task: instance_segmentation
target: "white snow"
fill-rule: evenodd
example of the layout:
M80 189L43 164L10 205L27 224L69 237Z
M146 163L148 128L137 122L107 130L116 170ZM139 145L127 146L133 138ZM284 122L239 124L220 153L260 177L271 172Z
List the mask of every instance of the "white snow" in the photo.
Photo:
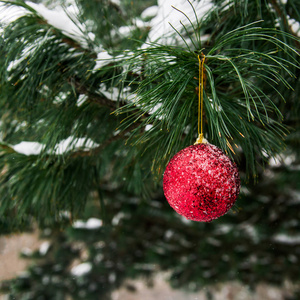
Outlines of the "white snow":
M26 4L30 6L36 11L44 18L46 19L49 24L70 34L81 35L82 35L82 33L76 25L72 21L65 10L60 6L58 6L53 10L48 9L47 7L42 4L37 4L26 0Z
M77 20L76 16L79 12L79 9L74 1L67 3L64 7L60 6L56 6L52 9L47 8L46 6L41 3L37 4L30 1L25 1L26 4L31 7L43 18L51 25L60 30L66 35L80 43L82 47L87 47L86 38L88 36L90 40L94 40L95 36L93 33L86 31L86 27ZM29 13L26 9L18 6L5 6L2 4L0 4L0 20L5 24L12 22L21 17ZM1 33L1 27L0 30Z
M147 112L150 114L151 114L155 113L157 110L161 109L162 105L162 103L159 103L157 104Z
M97 229L101 227L103 223L102 220L95 218L91 218L86 221L78 220L73 223L73 227L75 228L86 229L91 229L89 230Z
M45 256L50 248L51 244L51 243L47 241L46 241L42 243L39 249L39 251L40 255L44 256L44 254Z
M110 0L110 2L116 5L120 6L121 3L120 0Z
M276 242L284 244L293 245L300 244L300 235L290 236L291 235L282 234L278 234L273 237L273 240Z
M41 144L36 142L30 142L24 141L20 143L13 146L11 147L17 152L26 155L36 155L40 154L44 147L45 146Z
M230 232L233 228L234 227L230 224L222 224L218 226L217 225L215 232L217 234L226 234Z
M290 166L294 163L296 159L296 155L294 154L290 155L278 155L269 159L269 165L272 167L280 167L281 165Z
M74 39L80 43L84 47L86 47L85 38L86 34L85 33L85 26L77 21L76 17L76 13L80 10L74 4L64 8L60 6L56 6L52 11L42 4L37 4L26 0L26 4L32 7L40 15L51 25L56 28L60 30L66 35ZM93 34L86 33L92 40Z
M159 10L159 8L156 4L155 6L151 6L147 8L142 12L141 17L142 19L154 17L156 16Z
M97 55L96 64L94 68L94 70L96 70L100 69L107 64L113 59L113 55L112 57L107 51L103 50L104 51L100 51Z
M14 21L27 13L27 10L21 7L16 6L12 6L6 7L2 4L0 4L0 20L5 24L7 24ZM1 26L0 28L0 33L1 31Z
M145 131L149 131L153 126L152 124L147 124L145 127Z
M83 263L81 264L80 264L76 266L71 269L71 273L74 277L75 276L79 277L89 273L90 272L92 268L92 264L90 263Z
M155 42L164 43L173 42L174 36L174 30L170 24L179 30L182 28L181 22L185 25L189 26L189 20L183 15L186 14L194 24L196 20L192 7L186 0L158 0L158 5L149 7L142 12L141 18L153 17L151 21L145 22L139 19L136 19L136 25L140 27L147 26L151 27L147 41L147 43L142 47L148 47L148 42ZM93 41L94 37L93 33L86 33L86 26L77 21L76 16L79 10L77 6L73 1L63 8L60 6L55 6L54 9L49 9L44 5L26 1L26 4L30 6L34 9L50 24L56 28L61 30L68 36L78 41L84 47L86 46L85 39L87 34ZM192 0L191 3L197 13L199 19L206 14L212 6L211 0L196 1L198 0ZM1 19L7 17L9 21L10 21L26 13L26 10L18 7L13 7L8 9L13 12L9 14L2 12ZM94 68L96 69L101 67L103 63L102 59L109 59L113 58L105 51L101 51L98 58L102 61ZM126 35L133 28L126 26L120 28L120 33ZM114 0L113 3L120 5L120 0ZM181 40L179 36L175 35L177 40ZM177 10L179 10L185 13L183 14Z
M134 31L135 27L136 26L130 25L132 26L123 26L119 27L118 32L121 36L126 37L124 36L129 36L133 29Z
M112 61L116 62L124 60L124 55L113 56L109 54L106 50L102 49L98 49L97 59L94 61L96 61L96 65L94 66L94 70L98 70ZM124 51L125 56L128 57L134 54L132 51ZM123 67L125 67L124 65Z
M75 138L71 136L57 144L55 148L55 154L59 155L72 150L79 149L80 147L80 149L85 151L99 146L100 145L96 143L90 139L82 138L73 139Z
M185 26L189 26L189 21L179 10L183 12L189 17L192 23L196 23L196 18L192 8L186 0L158 0L158 4L157 15L149 22L150 30L147 42L156 42L165 44L172 43L174 38L173 34L175 33L173 29L170 24L176 29L179 30L182 28L181 21ZM202 18L209 10L212 6L211 0L206 0L200 1L192 0L190 1L194 8L197 13L198 20ZM175 37L180 40L179 36ZM147 16L147 9L145 13ZM144 47L148 47L145 44Z
M99 145L90 139L82 138L73 139L75 138L71 136L70 137L64 140L63 140L54 147L54 152L56 155L60 155L66 152L72 151L80 149L84 151L87 151L94 148L98 147ZM45 147L46 146L40 143L36 142L21 141L23 142L20 143L15 145L10 146L17 152L26 155L39 155L41 152Z
M84 104L88 97L86 95L82 94L80 94L77 100L76 106L77 105L79 107L83 104Z
M293 19L288 18L288 22L290 26L292 31L300 37L300 23L297 21Z
M120 89L116 87L112 87L108 89L107 90L104 84L101 84L100 86L100 90L103 95L108 98L112 100L113 101L117 101L120 97Z
M24 57L27 55L23 54L25 55L21 58L10 62L7 68L8 73L9 72L13 69L18 66L18 64L22 63L26 58Z

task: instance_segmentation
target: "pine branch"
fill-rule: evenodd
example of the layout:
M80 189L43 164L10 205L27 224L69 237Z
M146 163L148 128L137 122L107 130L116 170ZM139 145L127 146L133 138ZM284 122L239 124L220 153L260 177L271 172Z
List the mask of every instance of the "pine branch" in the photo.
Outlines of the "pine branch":
M96 156L104 149L112 143L121 139L124 139L129 132L130 134L134 129L138 128L140 124L138 123L136 123L126 129L106 140L99 146L92 149L88 151L84 151L80 150L72 152L71 158L81 157L92 156Z
M73 77L68 79L68 81L71 86L75 89L77 93L86 95L88 97L88 101L99 104L99 105L107 107L112 111L114 111L120 107L124 106L126 104L122 101L113 100L109 99L103 95L99 95L98 93L89 91L89 89L81 83L79 79Z
M286 132L283 125L276 121L275 113L282 117L275 101L269 96L276 94L279 99L283 97L275 86L281 83L291 89L290 84L278 70L284 71L289 76L294 76L290 70L292 68L299 68L295 56L299 54L294 48L279 39L280 34L293 39L293 36L276 30L255 27L255 24L249 24L226 34L217 39L214 45L207 51L206 62L208 85L205 96L206 128L208 139L222 148L227 154L236 158L233 146L242 148L247 158L247 169L249 173L256 172L255 156L263 149L271 156L275 155L283 146L282 140ZM187 128L195 128L196 117L190 117L195 113L197 81L193 79L197 73L197 62L195 53L178 48L153 45L132 58L128 59L126 63L129 72L140 66L143 70L143 77L132 81L138 83L137 96L137 101L119 109L131 114L131 118L125 123L123 128L141 116L143 112L155 110L151 115L144 119L139 128L151 123L153 127L147 132L133 131L131 138L135 145L145 142L145 148L155 147L158 149L154 160L158 165L166 163L175 152L184 147L188 140L190 145L194 135L193 130L186 131ZM237 46L248 41L263 42L269 44L270 50L263 52ZM268 85L268 89L271 93L263 90L254 78L258 78ZM277 55L278 51L272 51L273 44L285 54L285 59ZM141 111L136 114L131 111L136 105Z
M182 47L147 43L147 47L137 50L127 42L121 45L121 39L113 42L113 34L122 26L132 25L130 20L121 20L112 4L101 8L101 12L96 11L97 3L82 1L81 21L89 20L87 28L98 38L92 41L86 39L87 49L39 16L32 8L25 7L30 13L7 26L3 32L3 47L4 55L0 57L1 81L0 90L1 127L6 142L13 145L25 140L36 141L45 146L44 152L39 155L27 157L1 145L1 166L8 166L0 180L5 205L16 207L21 203L21 213L27 213L32 203L38 203L34 213L45 207L58 216L60 209L75 210L84 202L72 191L74 183L80 186L92 167L97 168L102 177L111 176L112 182L123 182L126 177L131 190L138 194L145 192L144 182L158 180L171 156L181 149L193 143L197 137L198 55L202 50L206 56L206 82L204 98L204 131L207 139L221 148L237 161L244 158L248 173L255 173L258 163L267 160L281 151L286 130L281 123L281 102L290 96L295 80L293 76L298 67L298 49L294 49L295 42L299 42L294 35L275 30L274 10L264 6L257 7L257 2L231 1L227 2L216 0L212 9L200 20L195 9L196 24L192 23L190 16L184 13L191 23L175 30L183 40ZM114 55L125 49L124 56L109 60L104 67L95 70L96 50L107 49ZM81 138L86 143L91 141L100 146L91 149L77 148L57 155L59 148L66 141L74 141ZM86 199L95 186L95 179L89 176L88 188L82 187L82 199ZM120 92L114 100L101 91L105 89ZM201 49L202 33L209 36L205 49ZM264 23L255 23L260 14L268 16ZM5 1L10 4L27 5L24 1ZM125 138L128 142L127 148L121 144ZM112 18L107 14L112 9ZM292 100L296 102L297 97L293 95ZM21 202L24 193L25 203ZM52 201L57 198L58 205Z

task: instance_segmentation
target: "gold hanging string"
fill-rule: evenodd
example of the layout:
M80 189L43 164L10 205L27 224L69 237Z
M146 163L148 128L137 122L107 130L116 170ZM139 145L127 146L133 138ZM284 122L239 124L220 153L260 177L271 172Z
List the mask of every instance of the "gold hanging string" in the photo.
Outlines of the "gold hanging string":
M198 137L195 143L196 144L202 143L203 139L203 97L204 83L203 85L204 77L204 68L205 56L204 54L200 54L202 55L202 60L198 54L199 68L199 82L198 101Z

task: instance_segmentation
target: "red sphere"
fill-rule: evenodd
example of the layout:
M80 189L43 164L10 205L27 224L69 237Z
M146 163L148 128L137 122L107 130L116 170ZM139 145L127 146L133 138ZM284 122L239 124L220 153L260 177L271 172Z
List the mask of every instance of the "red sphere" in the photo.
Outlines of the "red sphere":
M234 204L239 194L240 188L240 180L238 170L234 162L217 147L210 144L198 144L187 147L176 154L170 161L164 173L163 184L164 193L170 205L176 212L190 220L205 222L209 222L225 214Z

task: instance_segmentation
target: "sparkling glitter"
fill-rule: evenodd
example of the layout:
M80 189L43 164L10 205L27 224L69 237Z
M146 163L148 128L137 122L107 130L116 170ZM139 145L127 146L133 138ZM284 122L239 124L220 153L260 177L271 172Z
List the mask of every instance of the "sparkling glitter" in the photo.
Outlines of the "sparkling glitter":
M198 144L187 147L176 154L170 161L164 173L163 184L164 193L171 207L178 213L193 221L209 222L227 213L231 208L235 202L239 194L240 188L240 180L238 170L234 162L217 147L210 144Z

